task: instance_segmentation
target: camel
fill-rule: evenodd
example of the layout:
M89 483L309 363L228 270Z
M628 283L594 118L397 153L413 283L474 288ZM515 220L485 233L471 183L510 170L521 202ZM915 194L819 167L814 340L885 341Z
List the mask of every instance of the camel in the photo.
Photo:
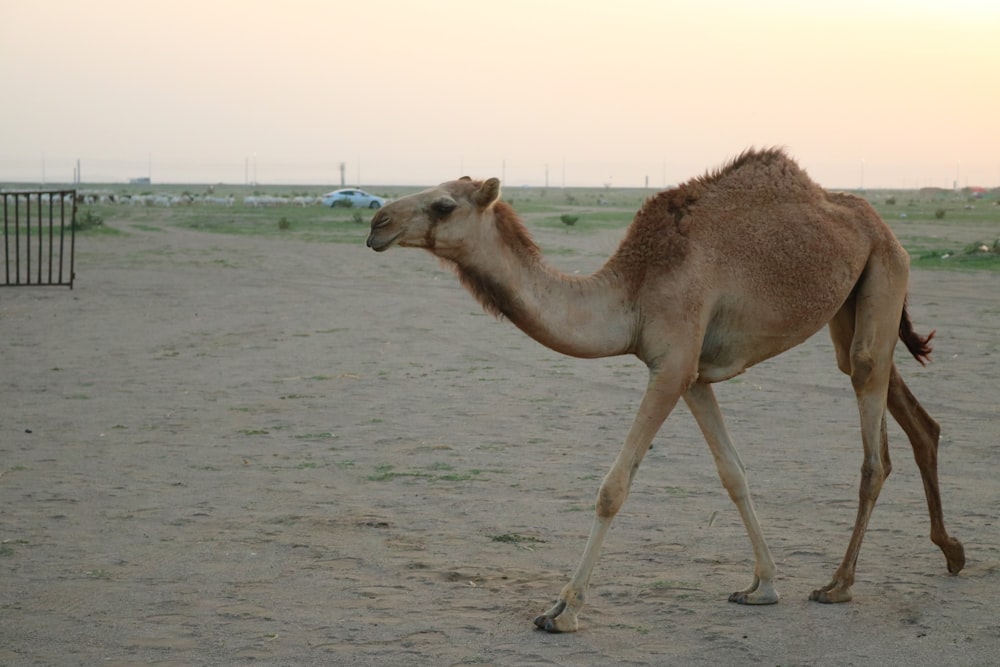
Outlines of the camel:
M750 540L755 562L752 583L728 597L734 603L756 605L777 603L776 568L752 503L743 465L726 428L712 386L801 343L827 324L835 348L837 365L850 379L859 407L863 453L858 512L846 553L828 584L812 592L809 599L823 603L849 602L860 548L877 497L891 469L886 432L886 409L908 435L922 478L930 516L930 538L944 553L950 573L958 573L965 564L964 547L945 528L937 474L938 425L907 388L893 360L897 337L922 365L929 360L931 337L915 333L906 306L909 257L890 229L863 198L823 190L781 149L748 149L722 167L646 199L616 251L598 271L587 277L564 275L545 264L540 250L511 206L500 199L501 185L496 177L480 181L464 177L399 199L383 207L373 217L366 245L379 253L393 246L425 248L456 270L460 280L488 312L507 319L533 339L558 352L583 358L633 354L648 366L648 385L622 448L599 488L592 528L579 565L553 606L533 621L538 628L552 632L577 632L579 615L602 542L654 437L680 398L685 401L706 439L725 489L737 507Z

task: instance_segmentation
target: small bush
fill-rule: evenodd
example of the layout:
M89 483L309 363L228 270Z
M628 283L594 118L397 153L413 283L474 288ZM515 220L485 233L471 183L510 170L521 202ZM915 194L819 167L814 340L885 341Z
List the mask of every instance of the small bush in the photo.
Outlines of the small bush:
M278 222L278 226L279 230L285 231L290 229L291 225L290 221L285 217L281 217Z
M1000 238L992 243L992 245L984 242L979 242L969 245L963 250L963 254L969 256L975 256L1000 255Z
M896 202L896 198L894 196L890 196L886 198L885 203L887 205L894 205L898 202Z
M103 226L104 222L103 217L89 209L85 209L81 215L77 216L74 221L74 229L77 231L84 231Z
M560 216L561 222L566 225L571 226L575 224L579 220L578 216L569 214L564 214Z
M361 212L356 211L352 215L352 221L357 224L364 224L364 218Z
M935 210L934 217L937 219L942 219L945 217L946 213L945 209L941 208L939 208Z

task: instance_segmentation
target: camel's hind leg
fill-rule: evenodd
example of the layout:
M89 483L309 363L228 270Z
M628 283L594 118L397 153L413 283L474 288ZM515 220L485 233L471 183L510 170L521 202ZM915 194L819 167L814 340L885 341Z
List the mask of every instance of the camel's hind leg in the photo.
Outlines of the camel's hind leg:
M944 524L937 472L937 453L940 428L937 422L931 418L910 391L900 376L894 365L890 376L888 396L888 409L909 438L922 478L930 516L931 530L931 540L945 553L949 573L958 573L965 565L964 549L960 541L949 536Z
M892 257L887 257L888 267L872 257L852 295L830 323L830 330L835 345L839 367L850 375L859 408L864 458L862 463L858 510L852 535L843 560L828 585L812 592L809 599L826 603L845 602L851 600L857 560L871 514L883 484L891 469L887 448L886 415L887 397L895 346L906 287L906 259L894 262Z

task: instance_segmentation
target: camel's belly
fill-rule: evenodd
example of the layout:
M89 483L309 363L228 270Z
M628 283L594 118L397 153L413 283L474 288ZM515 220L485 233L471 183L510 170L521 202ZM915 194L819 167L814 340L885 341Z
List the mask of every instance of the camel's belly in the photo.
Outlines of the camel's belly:
M719 316L715 317L705 333L699 358L699 379L706 382L719 382L743 373L749 367L780 354L802 343L827 324L833 313L818 313L809 319L798 319L794 323L786 318L776 317L754 318L738 318Z

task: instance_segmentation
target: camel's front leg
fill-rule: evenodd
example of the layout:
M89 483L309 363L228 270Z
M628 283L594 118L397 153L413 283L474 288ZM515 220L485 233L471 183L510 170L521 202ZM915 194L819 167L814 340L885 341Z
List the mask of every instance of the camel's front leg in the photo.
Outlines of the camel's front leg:
M649 383L638 413L626 439L624 446L603 481L598 494L595 519L581 560L570 582L562 589L555 606L533 620L536 626L550 632L575 632L578 628L578 614L583 605L591 574L596 563L601 545L614 517L623 505L638 467L654 436L690 382L690 374L669 373L651 368Z
M726 429L722 414L710 384L695 383L684 395L685 400L700 427L713 455L721 481L738 509L750 539L755 559L754 579L750 586L729 596L729 601L741 604L772 604L778 602L779 596L773 585L776 568L763 534L751 499L743 465Z

